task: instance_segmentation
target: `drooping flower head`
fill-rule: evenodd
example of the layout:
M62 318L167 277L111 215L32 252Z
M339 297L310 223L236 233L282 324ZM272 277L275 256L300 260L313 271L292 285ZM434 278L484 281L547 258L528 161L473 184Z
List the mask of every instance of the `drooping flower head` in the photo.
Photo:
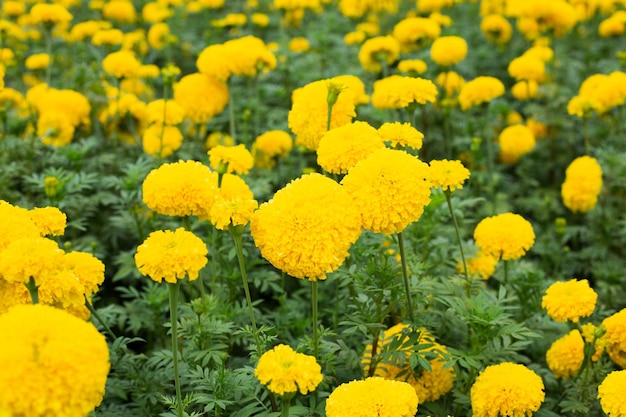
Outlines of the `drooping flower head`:
M311 280L325 279L327 274L337 269L348 255L347 251L361 234L361 223L359 213L346 190L334 181L319 174L315 173L305 175L293 181L277 192L271 200L262 204L253 216L250 227L252 236L263 257L279 269L296 278L307 278Z
M378 130L378 134L380 135L384 142L388 142L390 147L409 147L415 149L421 149L423 142L424 134L415 128L410 123L388 122L381 125Z
M577 323L581 317L587 317L591 315L595 308L598 295L590 286L586 279L580 280L573 279L565 282L558 281L552 284L546 291L542 299L542 307L545 308L549 316L554 320L558 322L563 322L570 321Z
M532 224L518 214L507 213L497 215L488 217L480 221L474 231L474 238L476 245L486 254L494 255L497 259L508 260L517 259L521 257L533 246L535 240L535 236Z
M443 66L449 66L454 65L462 61L467 55L468 50L466 41L462 37L456 36L444 36L436 38L431 46L430 55L432 60L437 64Z
M413 104L421 104L432 103L436 101L437 93L437 88L433 82L426 79L397 75L393 75L374 82L372 97L372 104L375 108L382 109L394 109L403 108Z
M240 144L235 146L227 146L219 145L212 148L208 151L210 166L216 171L221 172L221 167L226 167L226 172L230 173L247 174L254 164L254 159L252 155L243 144Z
M626 368L626 309L623 309L618 312L610 316L603 320L602 324L606 332L602 338L606 351L611 359L613 361L623 368Z
M216 228L221 230L225 230L232 226L244 226L248 224L258 206L258 202L254 198L253 194L246 182L237 175L229 174L224 174L221 185L219 188L216 200L209 213L209 219ZM205 220L201 217L200 220Z
M15 306L0 316L0 366L3 370L0 374L0 409L12 416L47 417L78 416L86 416L101 402L110 365L108 348L105 339L92 324L75 317L60 309L39 304Z
M458 99L462 110L467 110L473 107L489 102L498 97L502 96L505 92L504 84L497 78L489 76L480 76L464 84L460 92Z
M445 191L452 191L463 188L463 184L470 176L470 171L464 167L461 161L455 160L432 160L430 163L430 177L429 177L433 187L440 187Z
M431 185L429 180L428 165L411 155L401 150L393 150L385 148L375 152L352 168L343 179L341 183L354 201L355 208L361 213L362 225L364 229L379 233L399 233L408 225L418 220L423 212L424 208L430 201L430 189Z
M174 283L187 277L191 281L197 279L200 271L208 262L207 256L208 251L203 241L191 232L179 227L176 231L162 230L152 232L138 248L134 258L139 272L157 282L164 280L169 283Z
M611 417L622 417L626 416L626 404L624 401L624 392L626 392L626 370L619 371L614 371L607 375L598 388L598 396L603 411Z
M323 169L329 172L339 174L346 174L352 167L375 151L385 147L384 143L376 129L366 122L360 121L356 121L330 130L323 135L319 143L317 151L317 162Z
M380 377L371 377L364 380L356 380L340 385L331 393L326 402L326 416L331 417L370 417L374 415L378 417L413 417L417 411L418 405L418 398L412 386L405 382L384 379Z
M400 45L397 39L392 36L389 35L385 36L380 36L368 39L361 46L358 58L362 67L367 71L378 73L382 71L382 65L390 66L398 59L400 52Z
M275 394L282 396L288 394L294 394L298 391L304 395L315 390L323 378L320 365L316 361L315 357L296 352L288 345L280 344L272 349L265 352L260 358L254 373L261 383L268 386L266 387Z
M585 344L582 336L578 329L574 329L564 336L554 341L546 353L546 360L549 368L557 378L561 378L566 379L576 375L582 365L584 358L584 352Z
M601 191L603 182L602 175L603 175L601 167L595 158L586 155L577 158L572 161L566 170L566 176L561 188L561 195L565 206L573 212L580 212L584 213L591 210L596 206L599 195Z
M167 163L151 171L147 176L142 185L143 201L148 207L163 215L176 216L208 216L208 211L215 200L217 191L217 174L201 163L196 161L181 161L174 163Z
M530 416L539 409L545 397L543 380L535 372L520 364L507 362L486 367L477 378L470 391L472 409L474 417L519 416Z

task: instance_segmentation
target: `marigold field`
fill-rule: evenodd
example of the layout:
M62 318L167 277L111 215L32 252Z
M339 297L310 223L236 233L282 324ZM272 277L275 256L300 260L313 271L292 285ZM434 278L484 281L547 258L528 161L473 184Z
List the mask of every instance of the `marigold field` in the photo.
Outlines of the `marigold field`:
M626 0L3 0L0 7L0 417L246 417L250 416L407 417L493 417L626 416Z

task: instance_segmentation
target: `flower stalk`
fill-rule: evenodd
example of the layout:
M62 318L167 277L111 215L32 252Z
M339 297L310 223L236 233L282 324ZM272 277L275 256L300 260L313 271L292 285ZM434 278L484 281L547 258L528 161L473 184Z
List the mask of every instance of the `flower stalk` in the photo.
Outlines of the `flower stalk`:
M179 370L178 357L177 317L177 305L180 286L180 280L175 283L168 283L169 295L170 318L171 324L172 357L173 362L176 396L176 413L177 417L184 417L184 410L181 391Z
M404 244L402 232L397 233L401 262L403 278L405 290L407 301L407 307L409 315L411 322L415 321L414 320L412 299L409 284L408 273Z

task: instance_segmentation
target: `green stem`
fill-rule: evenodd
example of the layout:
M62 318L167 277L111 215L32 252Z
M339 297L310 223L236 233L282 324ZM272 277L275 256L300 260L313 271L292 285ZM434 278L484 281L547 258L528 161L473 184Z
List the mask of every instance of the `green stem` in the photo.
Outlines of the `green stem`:
M229 116L229 128L230 136L232 137L233 141L233 145L237 145L236 134L235 115L234 100L233 95L231 89L228 106Z
M508 268L509 262L510 261L506 260L503 262L504 266L504 284L507 284L508 282Z
M288 417L289 415L289 411L291 399L291 395L286 395L282 397L282 401L281 416L284 417Z
M114 333L97 312L97 310L92 306L87 297L88 296L84 296L85 300L85 304L86 308L90 311L91 315L96 319L108 334L114 339L116 339L116 335Z
M468 273L466 260L464 254L460 232L457 220L452 206L451 195L451 190L444 190L448 206L453 222L460 251L463 264L463 269L467 285L466 290L467 295L470 296L471 288L471 282Z
M318 326L318 281L313 279L312 284L312 310L313 332L313 350L314 356L317 360L318 352L319 341Z
M25 285L29 292L31 298L32 304L37 304L39 303L38 290L39 286L37 285L36 284L34 279L31 275L28 282Z
M588 117L585 115L583 118L583 136L586 155L590 155L590 144L588 130Z
M259 356L263 353L261 347L259 340L259 336L256 323L251 299L244 258L243 255L243 247L242 234L231 231L232 236L235 244L237 257L242 278L249 314L253 329L256 346Z
M413 307L412 300L409 283L407 266L406 263L406 258L404 246L404 241L403 237L402 232L397 233L398 238L398 242L401 260L402 270L405 289L407 300L407 306L411 322L414 322Z
M180 383L178 356L177 318L177 304L180 286L180 280L173 284L168 282L171 330L172 352L173 363L176 394L176 409L177 417L183 417L184 413Z

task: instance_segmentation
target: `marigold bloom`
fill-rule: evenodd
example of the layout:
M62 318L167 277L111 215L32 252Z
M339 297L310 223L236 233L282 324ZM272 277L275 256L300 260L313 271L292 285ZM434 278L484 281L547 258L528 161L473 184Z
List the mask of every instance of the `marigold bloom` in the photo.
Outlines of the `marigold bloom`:
M567 379L577 374L584 360L584 342L580 332L576 329L571 331L566 335L553 342L546 354L546 359L548 366L555 376L557 378Z
M483 17L481 21L480 28L484 35L488 40L497 44L504 44L508 43L512 35L513 30L509 21L503 16L499 14L491 14Z
M424 137L423 133L419 131L409 123L392 122L382 123L378 130L378 133L385 142L389 142L390 147L398 147L396 146L409 147L415 149L422 149L422 141Z
M153 24L162 22L173 15L173 11L168 8L167 5L156 1L152 1L145 4L142 9L142 16L143 20L149 23Z
M538 93L538 85L536 81L530 80L526 81L520 81L514 84L511 89L511 92L515 99L522 101L531 99L537 97Z
M399 72L404 73L411 76L422 74L428 69L428 65L424 60L418 59L406 59L398 62L397 68Z
M415 103L420 104L432 103L436 101L437 92L437 88L433 82L426 79L397 75L393 75L374 82L372 97L372 104L375 108L382 109L392 109L403 108Z
M261 205L254 215L251 222L251 234L263 257L279 269L296 278L307 278L311 280L325 279L327 274L337 269L348 255L348 250L361 234L361 224L359 213L347 192L336 182L319 174L315 173L305 175L293 181L277 192L271 200Z
M573 279L565 282L555 282L547 289L542 299L542 307L545 308L549 316L554 320L558 322L563 322L570 321L577 323L581 317L587 317L591 315L595 308L598 295L590 286L586 279L580 280Z
M545 64L543 60L532 56L523 55L516 58L511 61L508 66L508 72L510 76L519 81L522 80L531 80L541 84L545 77Z
M69 145L74 137L75 129L70 119L65 112L51 111L41 114L37 121L37 133L41 140L46 145L58 147Z
M293 37L289 42L288 47L289 51L297 53L301 52L305 52L309 50L310 49L310 45L309 40L305 37Z
M600 337L604 334L604 330L602 327L594 325L593 323L586 323L581 326L581 330L583 338L586 344L595 344L595 350L591 358L595 362L599 360L602 355L605 351L606 347L606 340L602 337Z
M0 253L11 243L20 238L34 238L42 236L42 229L33 221L32 212L21 207L13 205L3 200L0 200Z
M183 121L185 113L185 109L178 103L174 100L168 99L169 100L160 99L149 102L146 108L148 123L162 125L162 124L169 125L178 125Z
M485 280L489 279L495 272L495 268L498 261L498 259L492 255L483 254L481 250L475 257L469 258L466 261L466 266L468 274L475 274L479 276ZM460 273L464 273L464 267L462 261L457 264L457 269Z
M449 161L451 160L433 160L429 163L430 167L429 172L429 178L433 187L440 187L445 191L452 191L463 188L463 184L470 176L470 171L464 167L461 161L455 160Z
M37 3L30 9L29 13L32 24L39 24L54 25L62 23L67 23L72 20L73 16L65 7L60 4Z
M155 124L146 128L142 136L142 143L144 152L156 158L166 158L182 146L183 136L179 129L174 126Z
M622 368L626 368L626 309L623 309L618 312L604 319L602 324L606 332L602 338L606 350L610 358Z
M624 18L623 14L617 14L624 11L618 11L604 20L602 20L598 26L598 33L601 37L606 38L618 36L623 35L626 31L626 18Z
M288 114L288 126L296 136L296 142L311 150L316 150L321 138L327 130L328 109L329 105L327 101L331 80L319 80L297 89L292 93L292 106ZM355 114L354 93L350 90L346 88L340 90L336 101L332 106L331 113L330 130L351 122Z
M402 51L407 52L421 48L424 45L440 36L441 32L441 26L433 19L418 17L409 17L402 20L395 25L392 32L393 36L400 42Z
M380 36L368 39L361 46L358 57L360 63L365 70L376 73L381 72L383 63L388 66L392 64L398 59L400 52L400 45L396 38L388 35L386 36Z
M561 195L565 206L571 211L584 213L591 210L596 206L599 195L601 191L603 182L602 175L602 170L599 164L595 158L588 156L581 156L572 161L566 170L566 176L561 188Z
M38 70L47 68L50 65L51 59L49 55L45 53L40 53L36 54L33 54L26 58L24 64L27 69L32 70Z
M203 241L191 232L179 227L176 231L162 230L152 232L138 248L135 257L135 262L139 271L144 275L159 283L163 280L172 284L187 277L192 281L198 278L199 272L208 262L207 256L208 251Z
M523 256L532 246L535 240L535 235L531 223L518 214L507 213L497 215L485 218L479 222L474 231L474 238L476 245L486 254L494 255L497 259L508 260L517 259Z
M619 371L614 371L608 374L598 388L598 396L603 411L611 417L621 417L626 416L626 404L624 401L624 392L626 392L626 370Z
M352 168L342 181L343 186L354 201L354 205L361 214L362 227L373 232L389 234L401 232L405 227L419 219L423 212L424 208L430 201L430 193L429 170L428 166L415 157L401 150L393 150L384 148L375 152Z
M222 82L214 78L200 73L194 73L182 77L174 86L174 100L184 108L186 117L195 124L205 123L224 110L229 101L229 92L227 86Z
M369 417L373 414L379 417L413 417L417 411L418 405L418 398L413 388L410 384L401 381L387 380L380 377L371 377L364 380L356 380L340 385L331 393L326 402L325 412L328 417Z
M428 345L419 352L432 352L436 354L436 358L429 360L431 371L423 369L420 373L412 372L408 354L403 356L399 361L379 362L374 372L374 376L378 376L388 379L407 382L414 388L420 402L428 402L437 400L452 389L455 377L453 367L445 367L447 362L445 358L448 353L446 347L436 342L433 336L426 329L417 329L418 336L416 344ZM400 323L384 331L380 335L378 348L380 353L393 343L406 343L409 336L407 332L410 327L406 324ZM365 372L368 372L371 361L371 354L372 346L368 344L362 361L365 365Z
M459 103L463 111L467 110L472 107L487 103L498 97L502 96L505 92L504 84L497 78L489 76L480 76L464 84L459 94Z
M316 361L315 357L296 352L289 345L279 344L272 349L267 351L260 357L254 373L261 383L268 386L266 387L275 394L282 396L286 394L294 394L298 391L304 395L315 390L321 382L323 378L320 365Z
M449 66L454 65L462 61L467 55L468 50L466 41L462 37L456 36L445 36L436 38L431 46L430 53L431 59L437 64L443 66Z
M42 208L35 208L29 211L30 215L33 222L40 231L42 236L48 236L46 235L57 236L63 235L66 225L67 216L56 207L44 207Z
M132 1L126 0L110 0L106 3L105 3L102 9L102 16L107 20L111 20L122 23L134 23L137 17L137 14Z
M459 93L465 84L465 79L461 75L454 71L446 71L441 73L436 77L435 82L444 89L446 98Z
M502 162L509 164L516 163L520 158L533 150L536 143L535 137L531 129L525 125L521 124L517 124L515 125L506 127L501 132L498 138L498 142L500 147L500 158Z
M3 370L0 374L0 410L8 411L10 416L49 417L74 416L86 416L101 402L110 365L108 348L105 339L92 324L77 318L57 308L41 305L19 305L0 315L0 365Z
M474 417L514 416L525 416L530 415L539 409L545 397L543 380L536 373L523 365L507 362L486 367L480 374L471 388L470 394L473 413Z
M142 188L144 203L151 209L163 215L178 216L186 216L193 215L206 217L210 208L217 196L217 174L208 167L199 162L190 160L164 164L149 173L143 183Z
M385 147L383 140L379 135L376 129L371 126L366 122L356 121L330 130L323 135L319 143L317 150L317 162L326 171L337 174L346 174L352 167L375 151Z
M219 230L226 230L230 226L244 226L248 224L258 206L258 202L251 198L236 197L234 198L224 198L218 197L213 205L209 214L209 218L212 224Z
M119 79L119 78L132 77L141 65L140 61L136 58L134 52L127 50L122 50L108 54L102 61L102 66L105 72Z
M42 237L28 237L17 239L8 244L0 254L0 276L8 282L17 282L28 283L32 277L36 285L40 285L51 275L55 273L62 263L64 252L60 249L55 241Z
M205 141L205 149L209 150L217 146L234 146L234 140L228 133L216 131L210 133L207 137Z
M94 46L109 45L121 45L124 39L124 34L121 30L113 28L111 29L105 28L107 29L101 29L97 31L92 35L91 42Z
M226 166L226 172L230 173L247 174L254 164L254 159L250 151L249 152L243 144L241 144L234 146L225 146L219 145L212 148L208 151L210 166L216 171L221 172L221 167Z
M270 70L276 68L276 58L261 39L251 35L240 38L227 41L222 44L211 45L205 48L198 56L196 63L199 72L213 77L225 82L231 75L248 76L254 76L261 70Z
M353 93L355 106L369 103L370 97L366 93L364 84L358 77L348 74L336 76L331 78L330 81L331 82L342 86Z

